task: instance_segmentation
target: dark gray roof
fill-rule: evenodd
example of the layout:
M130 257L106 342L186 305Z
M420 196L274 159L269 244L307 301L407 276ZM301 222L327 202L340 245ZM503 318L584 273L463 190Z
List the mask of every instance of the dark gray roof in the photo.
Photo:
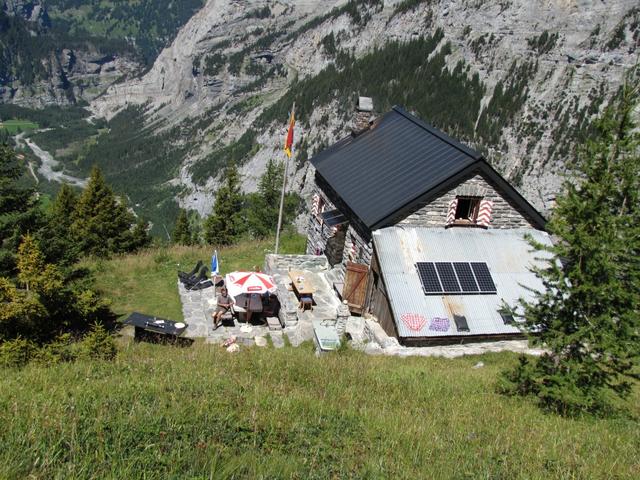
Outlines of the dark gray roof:
M441 188L466 172L479 168L501 185L542 229L546 220L474 150L462 144L407 112L400 107L394 106L391 111L376 120L368 130L356 136L351 135L339 141L310 160L319 174L358 218L370 229L392 225L396 216L422 200L433 191Z
M357 136L346 137L310 160L317 170L355 214L369 227L400 209L413 200L480 159L481 155L420 120L397 106L375 121L370 129Z

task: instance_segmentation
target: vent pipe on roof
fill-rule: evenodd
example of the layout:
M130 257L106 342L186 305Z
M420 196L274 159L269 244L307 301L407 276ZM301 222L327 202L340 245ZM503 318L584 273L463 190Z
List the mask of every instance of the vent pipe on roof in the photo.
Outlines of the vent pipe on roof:
M373 102L371 97L359 97L355 115L354 124L351 135L356 136L369 129L373 114Z

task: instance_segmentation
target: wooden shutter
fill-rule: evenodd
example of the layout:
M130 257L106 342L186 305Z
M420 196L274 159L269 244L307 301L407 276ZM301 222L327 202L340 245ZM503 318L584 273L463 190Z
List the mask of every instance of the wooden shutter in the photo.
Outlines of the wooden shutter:
M316 193L313 197L312 206L312 215L317 216L319 213L320 200L320 196Z
M342 294L342 298L347 300L350 311L354 313L362 313L366 292L368 273L369 269L367 265L359 264L351 262L347 262L344 286Z
M456 198L450 203L446 220L446 226L452 226L455 221L455 216L458 203L458 198Z
M492 217L492 212L493 202L488 200L481 200L479 208L476 223L481 226L485 227L489 227Z

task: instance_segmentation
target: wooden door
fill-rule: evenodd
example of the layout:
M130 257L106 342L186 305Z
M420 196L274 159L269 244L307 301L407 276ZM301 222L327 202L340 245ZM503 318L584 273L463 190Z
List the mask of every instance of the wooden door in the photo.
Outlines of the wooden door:
M350 262L347 262L346 267L345 281L342 294L342 298L347 300L349 308L351 312L361 314L363 310L363 306L365 301L368 273L369 269L367 265Z

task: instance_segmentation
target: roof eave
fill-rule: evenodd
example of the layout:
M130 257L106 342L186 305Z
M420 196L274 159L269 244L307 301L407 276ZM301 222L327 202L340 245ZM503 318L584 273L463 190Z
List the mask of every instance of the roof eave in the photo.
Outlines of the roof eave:
M484 173L515 202L532 220L537 228L545 230L547 220L533 206L482 157L479 159L468 166L460 170L443 181L436 186L411 200L394 212L374 222L369 228L373 230L393 224L393 220L408 214L416 205L422 202L427 201L431 198L436 198L438 194L470 173L477 169L481 170Z
M398 218L403 217L407 214L420 202L427 201L431 198L436 198L440 192L449 185L461 179L478 167L481 160L478 160L450 176L431 189L412 199L392 213L376 221L372 225L368 226L373 230L385 227L393 224L393 220Z

